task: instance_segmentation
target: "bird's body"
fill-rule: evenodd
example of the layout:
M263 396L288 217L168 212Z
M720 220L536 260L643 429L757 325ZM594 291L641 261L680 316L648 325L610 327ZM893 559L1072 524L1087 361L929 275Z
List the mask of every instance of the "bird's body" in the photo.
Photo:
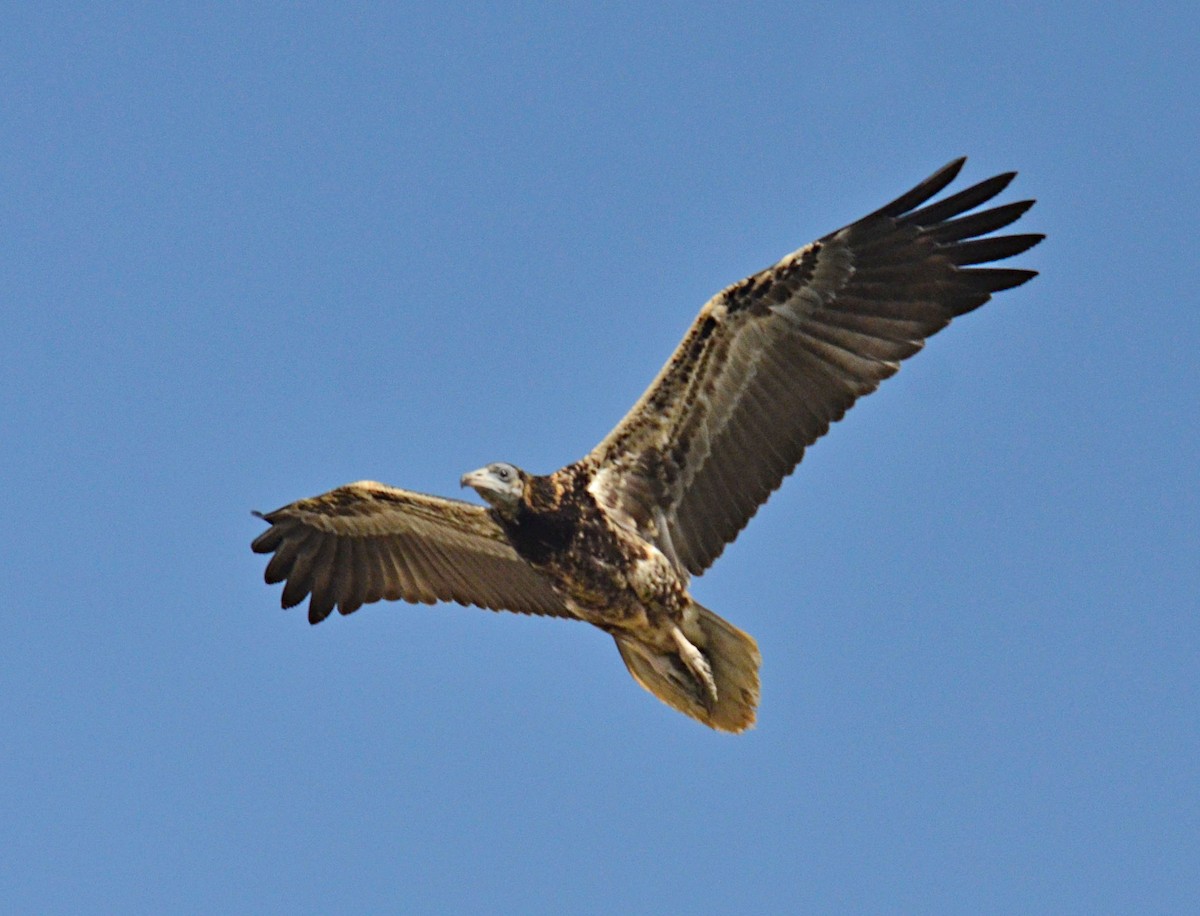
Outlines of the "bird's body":
M524 492L510 510L492 508L491 513L519 557L539 571L565 595L570 588L572 599L583 606L606 605L617 599L614 591L624 565L619 546L610 529L587 493L585 483L568 468L547 476L531 476L524 479Z
M518 556L544 579L571 615L612 634L634 677L663 700L712 726L738 731L752 722L758 695L758 651L753 639L695 602L688 592L689 573L619 513L605 508L605 493L593 463L586 459L546 476L533 476L509 464L495 464L463 476L463 484L476 488L492 505L488 512Z
M310 594L309 619L316 624L337 607L343 615L377 599L448 600L490 608L584 620L612 635L633 677L663 701L716 729L739 732L753 724L759 691L759 652L752 638L697 603L689 593L689 578L706 570L815 441L861 396L870 392L950 320L985 303L993 292L1022 284L1035 274L1029 270L969 267L1020 253L1041 240L1039 235L986 236L1018 219L1033 202L1023 201L964 216L1004 188L1013 176L1001 175L931 204L926 202L952 181L963 163L959 159L890 204L723 291L707 303L660 374L621 423L583 459L546 476L531 475L506 462L489 465L461 478L491 505L487 508L361 481L265 514L270 526L253 544L254 551L274 554L264 576L269 583L285 581L282 602L288 608Z
M666 616L678 616L687 589L661 552L632 532L616 526L588 490L588 476L581 466L571 465L549 476L528 476L526 491L515 512L507 513L495 508L491 511L518 555L548 579L573 614L606 630L649 627Z

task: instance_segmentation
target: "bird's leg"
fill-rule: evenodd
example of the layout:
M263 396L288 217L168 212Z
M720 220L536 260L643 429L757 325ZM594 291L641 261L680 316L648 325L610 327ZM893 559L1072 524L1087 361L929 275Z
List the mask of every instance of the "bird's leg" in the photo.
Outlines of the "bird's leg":
M680 657L697 681L703 686L710 706L715 706L718 700L716 684L712 674L711 666L700 650L692 643L688 639L679 627L672 627L672 635L675 641Z

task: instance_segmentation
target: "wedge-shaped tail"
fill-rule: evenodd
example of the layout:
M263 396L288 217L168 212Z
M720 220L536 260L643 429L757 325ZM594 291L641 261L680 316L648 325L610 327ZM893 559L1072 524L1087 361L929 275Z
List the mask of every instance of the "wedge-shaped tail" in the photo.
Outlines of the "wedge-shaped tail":
M706 608L692 603L697 616L684 625L686 636L701 652L711 669L716 695L714 700L711 689L695 674L675 650L664 651L627 634L614 634L617 647L632 676L641 686L667 704L714 729L729 732L742 732L754 724L759 697L759 668L761 657L754 639Z

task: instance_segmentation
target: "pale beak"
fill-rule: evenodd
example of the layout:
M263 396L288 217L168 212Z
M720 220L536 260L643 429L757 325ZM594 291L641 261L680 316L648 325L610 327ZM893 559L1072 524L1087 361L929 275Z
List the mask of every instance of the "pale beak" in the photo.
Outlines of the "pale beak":
M477 488L489 479L489 474L486 468L482 468L467 473L462 476L460 480L460 487L468 487Z

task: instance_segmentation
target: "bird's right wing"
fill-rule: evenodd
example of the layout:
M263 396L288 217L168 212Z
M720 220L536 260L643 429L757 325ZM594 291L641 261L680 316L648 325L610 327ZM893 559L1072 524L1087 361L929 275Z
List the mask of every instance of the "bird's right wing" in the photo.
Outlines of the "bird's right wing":
M428 603L443 601L530 614L573 617L543 577L518 556L484 507L362 481L259 515L271 526L251 543L253 552L273 555L263 575L267 584L285 582L281 602L284 608L292 607L311 594L308 613L310 624L326 619L336 605L341 614L350 614L364 604L384 599Z

